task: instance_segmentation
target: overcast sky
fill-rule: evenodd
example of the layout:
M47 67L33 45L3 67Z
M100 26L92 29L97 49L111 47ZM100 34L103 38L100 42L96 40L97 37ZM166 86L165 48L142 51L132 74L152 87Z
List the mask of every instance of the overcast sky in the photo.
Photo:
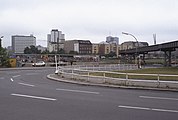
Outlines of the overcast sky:
M46 46L47 33L50 33L51 29L57 29L63 32L65 35L66 40L79 39L84 39L91 40L92 43L98 43L105 40L108 35L120 37L119 43L127 41L134 41L133 37L121 34L123 32L127 32L132 34L140 41L148 42L151 46L153 43L153 34L156 33L157 37L157 44L171 41L178 40L178 0L0 0L0 36L4 36L2 43L4 47L11 46L11 35L28 35L33 34L37 39L37 43Z

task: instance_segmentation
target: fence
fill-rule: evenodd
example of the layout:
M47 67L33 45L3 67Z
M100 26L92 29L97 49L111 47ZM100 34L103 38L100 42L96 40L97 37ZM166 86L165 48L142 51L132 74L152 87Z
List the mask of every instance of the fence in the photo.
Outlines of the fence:
M149 87L172 88L178 89L178 81L178 75L174 75L156 74L140 74L132 73L116 72L112 72L110 71L117 70L124 70L137 69L137 66L133 65L109 65L107 66L85 66L65 67L59 67L59 73L58 73L61 77L70 78L74 80L78 80L80 81L93 83L100 84L108 84L115 85L130 86ZM144 78L145 76L149 76L150 79L146 80Z

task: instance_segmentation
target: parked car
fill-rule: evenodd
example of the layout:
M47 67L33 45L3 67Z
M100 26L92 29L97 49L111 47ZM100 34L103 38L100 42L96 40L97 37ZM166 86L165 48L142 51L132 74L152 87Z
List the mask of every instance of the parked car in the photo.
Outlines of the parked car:
M35 67L41 67L45 66L45 62L43 61L39 61L35 63L32 63L32 66Z

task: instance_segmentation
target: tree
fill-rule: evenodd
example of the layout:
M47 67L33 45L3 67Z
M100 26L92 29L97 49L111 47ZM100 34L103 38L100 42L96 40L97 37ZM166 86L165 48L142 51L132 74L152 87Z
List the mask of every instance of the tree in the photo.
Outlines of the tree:
M6 49L5 49L1 47L0 48L0 67L10 67L9 59Z
M79 53L76 51L70 51L69 54L72 54L77 55Z
M25 54L40 54L41 52L41 50L38 50L38 48L32 45L32 46L29 47L31 48L27 47L25 48L24 51Z
M43 54L50 54L49 50L46 49L46 50L41 53Z
M59 54L65 54L64 48L63 50L62 48L59 50Z
M112 51L108 54L104 56L111 58L117 56L115 52Z

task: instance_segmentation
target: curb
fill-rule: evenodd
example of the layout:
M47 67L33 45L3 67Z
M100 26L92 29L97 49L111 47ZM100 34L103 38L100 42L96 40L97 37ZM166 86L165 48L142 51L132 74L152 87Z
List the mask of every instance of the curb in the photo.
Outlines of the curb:
M49 68L47 69L51 68L49 69L54 69L54 67L16 67L14 68L0 68L0 71L4 71L15 70L35 70L33 69L38 70Z
M158 88L143 87L124 86L115 85L103 84L98 84L86 82L75 81L71 80L67 80L62 78L60 79L61 78L51 77L55 75L58 76L55 74L51 74L47 75L47 77L48 79L60 82L68 83L73 84L83 85L90 86L96 86L103 87L116 88L127 89L131 89L146 90L152 90L161 91L165 91L178 92L178 90L176 89L172 89Z

